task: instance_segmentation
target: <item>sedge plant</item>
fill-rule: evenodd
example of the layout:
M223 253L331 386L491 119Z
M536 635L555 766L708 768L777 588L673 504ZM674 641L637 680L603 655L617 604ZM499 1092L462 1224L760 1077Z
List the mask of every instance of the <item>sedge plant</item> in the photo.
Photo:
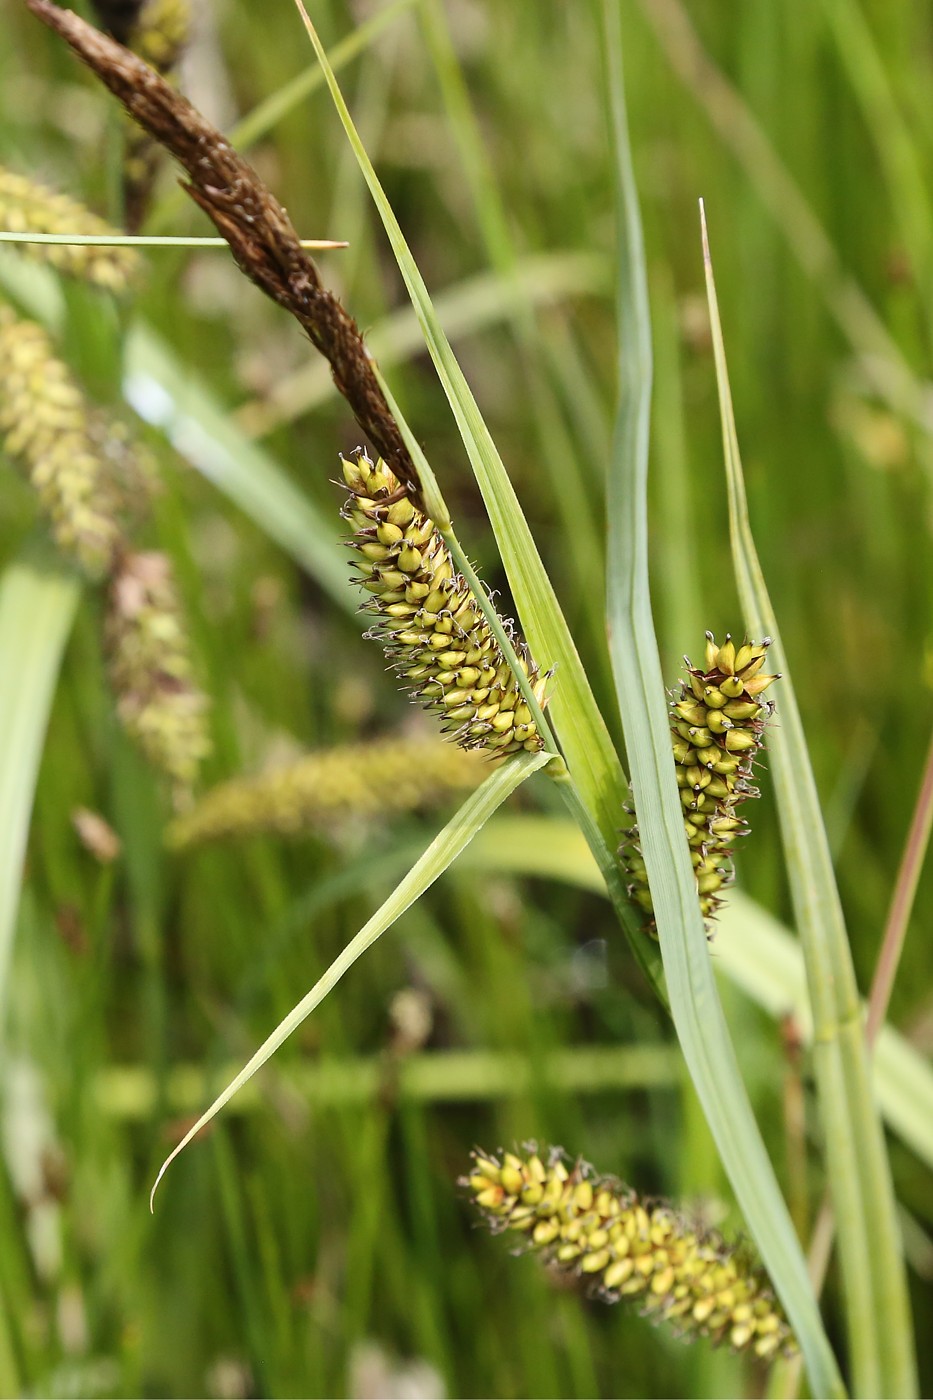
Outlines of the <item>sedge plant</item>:
M914 1387L911 1333L892 1188L878 1113L867 1087L868 1062L852 968L787 667L748 529L712 278L710 283L733 528L733 550L748 639L714 641L667 713L648 590L646 489L651 371L644 254L626 125L619 12L608 0L602 7L607 99L616 162L619 241L619 402L609 469L608 619L619 716L603 715L509 478L356 129L311 20L297 2L334 103L383 223L487 508L523 633L495 606L457 536L442 486L344 307L327 288L274 195L199 113L133 55L47 0L29 0L29 9L62 35L122 101L129 115L186 168L190 193L229 243L240 268L302 325L376 452L358 451L343 461L351 542L373 629L403 687L436 718L451 740L488 758L490 773L372 918L175 1147L158 1176L321 1002L350 967L467 847L510 794L539 771L548 778L586 842L636 962L673 1020L685 1061L760 1261L670 1204L650 1202L580 1163L567 1168L561 1155L479 1155L466 1186L486 1216L613 1300L629 1295L691 1336L710 1337L766 1360L799 1350L814 1394L844 1394L840 1367L827 1336L801 1250L749 1102L715 983L704 922L728 896L732 842L746 829L738 805L753 794L753 767L763 741L774 748L778 796L819 1047L816 1061L821 1123L837 1221L849 1336L848 1368L857 1394L910 1394ZM155 561L119 554L117 585L145 609L163 583ZM173 776L189 782L204 752L199 735L200 701L192 693L187 765ZM771 701L758 698L776 677L763 669L773 638L783 678L770 726ZM631 785L612 738L617 716L624 728ZM170 691L185 689L187 670L181 665ZM619 849L629 811L637 820Z

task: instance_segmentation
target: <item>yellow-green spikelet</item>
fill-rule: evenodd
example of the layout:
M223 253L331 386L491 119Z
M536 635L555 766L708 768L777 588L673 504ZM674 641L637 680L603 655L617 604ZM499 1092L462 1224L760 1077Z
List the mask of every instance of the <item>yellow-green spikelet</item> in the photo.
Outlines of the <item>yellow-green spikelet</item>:
M152 765L171 778L176 802L185 803L210 744L206 719L208 700L195 681L189 639L186 635L169 558L160 552L122 554L111 578L105 631L111 683L120 720L129 735L137 742Z
M52 190L27 177L0 166L0 229L11 232L39 234L75 234L83 236L110 236L115 230L70 196ZM67 244L23 244L14 245L19 253L50 265L63 273L116 293L123 293L140 273L141 263L135 251L129 248Z
M110 569L121 539L120 515L131 496L138 504L151 485L147 464L132 451L123 425L107 420L89 406L66 365L55 355L53 343L41 325L17 318L9 308L0 306L0 445L6 455L28 475L59 547L94 578ZM130 477L133 489L128 490L120 475Z
M552 1150L544 1160L534 1151L496 1156L474 1151L472 1172L463 1181L487 1224L494 1230L521 1232L528 1248L560 1271L577 1276L607 1302L638 1298L648 1318L672 1322L684 1337L702 1336L765 1360L797 1350L793 1334L765 1274L746 1247L729 1244L718 1231L700 1227L665 1201L644 1201L615 1179L599 1176L583 1161L568 1167L560 1150Z
M192 809L174 820L166 832L166 844L177 850L211 841L263 832L285 835L322 829L345 817L356 821L384 817L388 807L394 814L441 801L452 792L476 787L486 774L479 757L442 743L435 735L422 738L402 738L343 745L305 755L293 763L252 776L233 779L206 792Z
M762 745L765 726L774 706L758 698L779 676L762 672L771 639L736 646L728 635L721 646L707 633L706 670L696 669L685 657L689 678L670 705L673 754L701 909L705 918L712 918L721 903L720 891L732 882L732 847L737 838L747 833L747 823L735 812L740 803L759 794L752 781L754 763ZM653 911L644 860L638 843L638 827L632 827L622 851L622 861L630 878L629 895L649 916Z
M127 45L162 76L171 79L190 37L191 9L188 0L144 0L126 39ZM123 192L125 221L131 231L137 230L145 219L155 178L162 160L162 148L130 118L124 118Z
M383 461L374 462L360 449L350 459L342 458L344 478L352 493L341 512L356 530L352 539L361 584L370 596L365 606L377 619L368 636L381 642L402 684L429 710L441 717L443 731L466 749L483 749L497 756L544 746L515 677L464 578L456 572L445 542L431 520L417 509ZM540 673L522 644L515 647L536 696L543 704L548 676Z

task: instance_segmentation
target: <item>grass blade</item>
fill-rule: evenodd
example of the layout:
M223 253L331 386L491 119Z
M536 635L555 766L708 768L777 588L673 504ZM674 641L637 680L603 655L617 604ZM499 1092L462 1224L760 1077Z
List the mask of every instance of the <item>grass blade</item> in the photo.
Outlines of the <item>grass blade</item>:
M497 767L438 835L389 897L310 990L283 1020L187 1133L161 1166L151 1191L150 1207L166 1169L199 1132L258 1070L321 1002L356 961L421 895L456 858L493 813L520 784L550 761L549 754L518 755Z
M837 1220L855 1387L860 1395L909 1395L916 1391L911 1324L895 1201L880 1120L874 1103L860 1001L826 834L792 680L751 532L705 220L703 224L704 255L718 384L728 489L733 560L745 624L751 636L771 635L775 640L772 654L783 675L778 705L780 721L769 733L769 751L796 919L804 957L815 1025L814 1064L829 1180Z
M612 0L603 0L616 166L620 252L619 272L620 404L609 486L609 614L610 648L631 767L643 853L647 866L673 1017L685 1059L722 1160L747 1223L798 1338L815 1394L842 1394L843 1387L807 1275L806 1265L752 1111L721 1007L700 912L672 759L664 687L650 605L647 548L647 470L651 375L651 343L643 244L627 130L622 69L621 16Z
M0 1021L2 1025L22 871L36 781L50 708L64 649L71 628L81 587L76 577L58 564L50 550L37 544L25 548L18 559L7 567L0 582L0 655L4 660L0 676L0 734L4 735L0 756Z
M510 481L478 407L437 318L426 287L393 212L355 128L328 59L301 0L295 0L325 76L333 100L385 228L419 321L424 339L453 412L484 499L526 637L540 664L554 666L560 676L549 708L563 751L582 799L610 847L616 842L619 813L627 791L625 776L590 687L574 643Z

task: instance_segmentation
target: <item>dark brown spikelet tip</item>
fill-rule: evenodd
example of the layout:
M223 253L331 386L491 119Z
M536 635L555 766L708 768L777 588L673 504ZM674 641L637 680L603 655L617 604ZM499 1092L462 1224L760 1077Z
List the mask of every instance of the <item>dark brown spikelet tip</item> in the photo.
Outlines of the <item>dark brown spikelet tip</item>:
M123 104L131 117L180 163L190 178L185 190L206 212L228 244L240 269L300 322L316 349L328 360L337 389L347 401L359 425L415 501L422 504L417 470L388 406L357 325L333 294L323 286L318 270L301 243L287 213L246 160L237 153L214 126L164 78L140 58L68 10L59 8L49 0L27 0L28 7L41 21L59 34Z
M736 646L728 635L721 647L708 632L704 670L693 667L685 657L689 678L671 700L670 711L673 755L684 814L684 823L693 862L701 911L706 919L712 919L722 902L720 892L731 883L734 840L747 834L748 825L736 810L741 803L759 795L753 781L753 768L773 706L759 697L779 676L762 671L771 639ZM629 895L647 915L653 916L653 907L636 825L631 828L620 855L630 879Z
M612 1177L602 1177L581 1160L569 1167L560 1148L542 1156L533 1150L495 1155L474 1151L471 1173L462 1181L487 1225L495 1232L518 1231L528 1249L561 1273L572 1275L606 1302L637 1298L646 1317L671 1323L684 1338L704 1337L767 1362L798 1350L793 1334L765 1273L746 1246L727 1242L718 1231L701 1227L669 1202L642 1200L635 1193Z
M388 466L358 449L350 459L342 458L344 479L351 492L341 514L354 528L352 540L360 583L370 596L365 606L376 620L368 636L379 641L404 687L429 710L441 717L443 731L466 749L485 749L495 756L542 749L543 742L518 684L467 582L456 570L446 545L434 523L413 504ZM549 676L540 674L523 644L517 644L518 658L541 704Z

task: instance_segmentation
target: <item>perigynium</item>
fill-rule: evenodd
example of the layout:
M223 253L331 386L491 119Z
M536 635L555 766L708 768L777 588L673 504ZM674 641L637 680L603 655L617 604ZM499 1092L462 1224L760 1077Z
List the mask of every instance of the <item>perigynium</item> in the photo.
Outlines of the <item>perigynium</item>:
M399 679L413 697L441 719L441 729L464 748L485 750L495 756L542 749L543 742L517 680L467 582L456 570L448 548L433 522L418 509L384 461L373 462L362 449L342 460L344 479L351 492L342 513L355 529L352 540L360 584L370 594L364 606L376 621L367 635L380 641ZM543 704L549 675L540 673L523 643L516 644L516 653L538 700Z
M670 706L672 749L701 910L705 918L711 919L722 902L720 893L732 880L732 843L748 832L748 824L736 811L740 803L759 795L753 781L754 764L774 705L758 698L779 676L762 671L771 638L737 647L728 635L721 646L708 632L704 670L694 668L686 657L689 680L681 685ZM649 917L654 911L637 826L630 828L621 856L630 880L629 895Z
M534 1150L497 1156L475 1151L472 1170L463 1181L487 1224L494 1230L521 1233L526 1248L562 1273L574 1275L607 1302L638 1298L647 1317L672 1323L685 1338L702 1336L765 1360L797 1350L793 1334L764 1272L745 1245L729 1244L718 1231L698 1225L683 1211L662 1200L643 1200L616 1179L599 1175L582 1160L568 1167L562 1151L554 1148L543 1158Z

